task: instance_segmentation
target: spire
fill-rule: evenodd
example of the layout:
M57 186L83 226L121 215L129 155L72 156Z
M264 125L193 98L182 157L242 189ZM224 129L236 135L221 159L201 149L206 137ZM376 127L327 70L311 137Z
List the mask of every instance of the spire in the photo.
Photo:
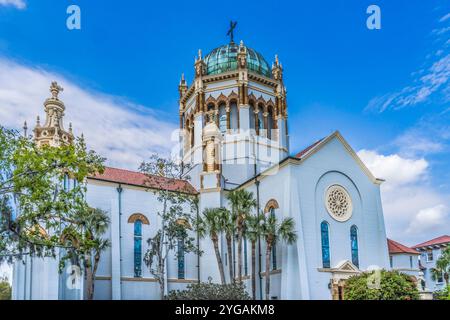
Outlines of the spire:
M60 87L56 81L53 81L51 84L50 89L51 95L52 93L52 98L55 100L59 100L58 97L59 93L63 91L64 90L61 86Z
M64 89L55 81L53 81L50 86L49 92L50 90L51 96L44 103L44 108L46 115L45 123L41 126L39 115L37 118L36 125L34 129L34 138L38 146L47 145L56 147L62 144L71 144L74 138L70 127L69 131L64 130L63 120L65 109L64 103L59 99L59 95Z
M184 73L182 73L181 78L179 85L179 89L180 99L185 94L188 88L185 78Z
M282 65L279 61L279 58L277 54L275 56L275 61L272 65L272 74L274 79L277 80L282 80L283 74L283 69Z
M205 69L206 67L204 62L202 58L202 51L200 48L198 51L198 57L195 58L195 74L196 78L201 76L205 74Z

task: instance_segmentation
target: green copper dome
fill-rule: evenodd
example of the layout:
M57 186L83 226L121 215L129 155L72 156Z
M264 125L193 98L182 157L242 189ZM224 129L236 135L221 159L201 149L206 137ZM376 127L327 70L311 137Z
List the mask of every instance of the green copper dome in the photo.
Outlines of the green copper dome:
M237 55L240 46L234 43L229 43L231 44L224 45L213 50L207 55L205 56L204 61L206 64L206 74L211 75L223 73L229 71L235 70L238 68ZM267 77L271 77L271 70L268 64L261 54L246 46L247 52L247 68L259 74Z

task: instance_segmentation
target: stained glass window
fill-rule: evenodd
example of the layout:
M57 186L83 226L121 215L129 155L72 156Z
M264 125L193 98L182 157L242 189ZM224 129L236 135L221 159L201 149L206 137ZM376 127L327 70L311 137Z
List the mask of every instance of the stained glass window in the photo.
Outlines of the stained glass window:
M329 227L327 222L324 220L321 224L321 234L322 254L322 258L323 268L330 268L330 257L329 236Z
M357 229L358 228L354 225L353 225L350 230L351 246L351 250L352 262L355 266L359 267L358 248Z
M178 279L185 279L185 255L184 240L181 236L178 240L178 251L177 255L178 261Z
M276 246L276 242L273 246L272 251L272 269L275 270L277 269L277 259ZM275 216L275 209L273 208L270 209L270 214L271 216Z
M247 252L247 240L245 236L244 236L243 240L244 248L244 274L247 275L248 275L248 269Z
M134 223L134 276L137 277L141 277L142 275L142 221L137 219Z

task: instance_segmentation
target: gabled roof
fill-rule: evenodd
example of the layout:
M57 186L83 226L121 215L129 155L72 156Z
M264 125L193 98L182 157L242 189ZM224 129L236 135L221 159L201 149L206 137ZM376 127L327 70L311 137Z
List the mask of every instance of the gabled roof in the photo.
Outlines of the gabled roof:
M354 159L361 168L366 174L372 182L377 184L381 184L385 180L376 178L373 175L356 153L342 136L339 131L336 131L327 137L316 142L298 153L295 157L296 158L301 160L305 160L319 150L334 138L336 138L342 143L346 150Z
M399 243L393 240L389 239L387 239L388 249L389 253L392 254L402 254L406 253L409 254L414 254L419 255L420 253L413 249Z
M343 145L345 149L349 154L357 163L360 167L366 174L373 183L378 185L384 182L386 180L375 178L359 157L345 140L339 132L340 131L336 131L325 138L319 140L314 143L296 154L296 156L289 156L278 163L260 173L244 182L234 189L239 189L244 188L257 181L259 181L263 178L271 175L270 173L274 170L279 170L282 166L293 164L297 165L302 163L312 155L319 150L334 138L337 138Z
M428 241L413 246L413 248L420 248L430 246L443 244L450 243L450 236L446 235L444 235L439 237L438 237Z
M155 189L167 189L170 191L182 192L190 194L197 194L196 190L188 181L179 179L173 179L151 175L147 175L143 173L122 169L106 167L104 173L88 177L90 179L111 182L124 184Z

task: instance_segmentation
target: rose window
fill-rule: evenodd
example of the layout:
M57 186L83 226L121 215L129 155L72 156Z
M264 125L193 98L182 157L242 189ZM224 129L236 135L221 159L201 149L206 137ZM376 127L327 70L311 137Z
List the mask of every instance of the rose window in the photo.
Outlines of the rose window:
M326 208L329 214L335 219L339 221L344 221L348 220L351 216L352 212L352 204L351 199L347 191L341 186L337 185L333 185L328 188L325 201Z

